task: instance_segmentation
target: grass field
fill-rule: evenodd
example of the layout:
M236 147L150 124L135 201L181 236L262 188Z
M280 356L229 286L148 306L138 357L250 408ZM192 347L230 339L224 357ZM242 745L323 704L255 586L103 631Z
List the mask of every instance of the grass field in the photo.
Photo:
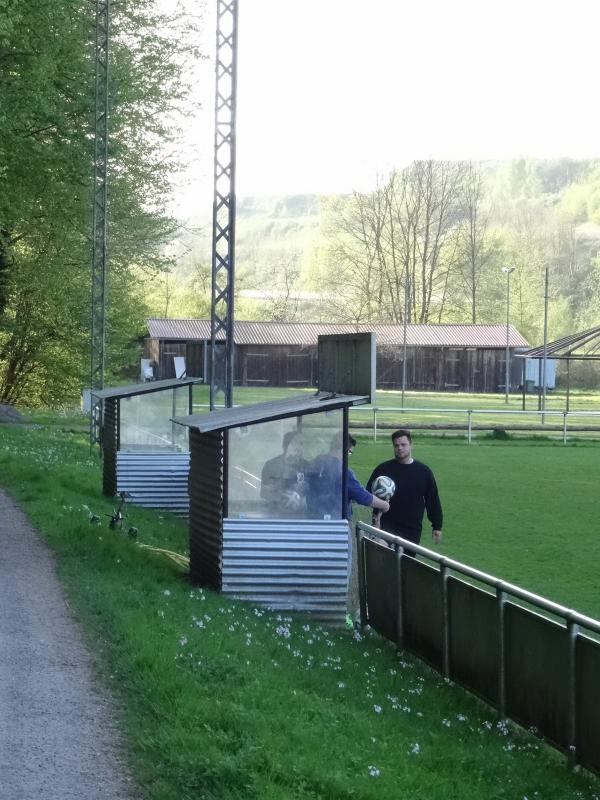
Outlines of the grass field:
M373 409L377 408L377 424L384 426L423 423L434 425L459 424L466 428L468 420L467 411L472 410L472 423L509 427L523 425L536 426L537 432L556 439L562 435L550 430L550 426L563 426L562 413L566 408L565 392L556 391L548 394L546 408L550 412L562 412L557 415L546 414L543 427L538 410L538 395L527 395L525 412L522 407L522 396L516 393L511 395L507 406L504 394L477 394L442 392L406 392L403 405L401 392L378 391L375 406L358 406L350 410L351 425L373 429ZM575 390L571 392L570 411L577 415L568 418L569 425L600 426L600 416L585 415L585 411L600 414L600 392ZM303 389L235 387L233 401L237 406L297 395L304 392L313 393L314 389ZM26 413L25 419L40 424L57 425L85 430L88 426L87 418L77 410L67 409L61 414L52 411L34 410ZM209 388L205 385L196 385L192 393L196 413L208 412ZM165 413L170 416L171 394L164 397Z
M534 443L523 441L465 443L441 438L434 440L415 435L413 455L431 466L437 478L445 513L444 538L439 550L452 557L600 619L600 593L595 575L600 558L600 540L595 522L597 488L600 483L600 445L590 442L566 445L544 442ZM361 479L366 481L374 464L393 456L391 442L374 444L366 440L356 448L351 464ZM423 544L428 547L431 541L424 536Z
M373 407L377 409L377 425L398 427L402 424L461 425L466 428L468 421L468 410L472 412L472 425L489 425L510 427L534 426L540 434L546 429L547 434L556 438L558 433L551 431L551 426L563 426L563 413L566 409L566 395L562 392L547 393L546 412L561 412L545 414L543 420L538 411L538 395L527 395L524 410L522 396L517 393L510 395L508 405L503 394L477 394L442 392L405 392L404 403L400 392L378 391L375 406L358 406L350 410L351 424L366 427L373 427ZM568 424L572 426L600 426L600 416L589 415L584 412L600 413L600 393L591 391L573 391L570 398ZM292 389L271 389L244 387L234 387L234 403L239 405L294 395L304 390ZM198 404L198 411L208 404L208 386L195 387L194 402Z
M513 800L598 800L600 781L586 773L569 773L562 757L522 730L498 723L493 711L375 636L355 637L351 631L327 630L305 619L271 614L190 586L174 562L140 549L124 535L109 530L105 521L114 504L101 496L99 463L81 436L66 434L59 428L0 426L0 483L12 492L56 552L59 571L100 659L101 677L118 695L130 747L129 758L147 799L156 800L295 798L446 800L450 798ZM443 552L597 617L600 613L594 569L599 553L594 515L600 448L595 444L560 445L509 441L471 445L451 440L417 440L414 455L430 464L437 475L446 516ZM168 515L130 507L127 522L138 526L140 541L185 552L186 524ZM377 462L391 455L391 446L364 441L357 447L351 463L363 480ZM102 517L101 525L89 523L90 510Z

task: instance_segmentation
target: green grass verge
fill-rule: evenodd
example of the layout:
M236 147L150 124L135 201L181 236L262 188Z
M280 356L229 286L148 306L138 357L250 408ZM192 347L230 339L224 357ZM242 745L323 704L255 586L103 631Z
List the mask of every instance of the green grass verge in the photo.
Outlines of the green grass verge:
M2 484L12 492L56 553L60 574L101 661L103 678L120 697L131 762L146 797L152 800L198 800L202 798L334 798L444 800L448 799L600 798L600 781L586 773L570 774L562 757L516 726L498 725L493 711L376 636L355 637L351 631L328 630L301 617L272 614L190 586L176 564L139 548L124 535L89 522L89 510L99 515L109 514L115 504L100 497L100 466L83 439L50 430L0 426L0 470ZM539 561L538 582L543 571L557 572L543 504L559 509L567 482L574 493L573 509L587 493L576 474L588 475L598 449L495 445L484 449L443 442L416 446L416 452L437 471L448 520L445 550L493 572L510 566L509 579L518 579L525 546L532 562ZM168 515L130 508L127 522L137 526L141 541L184 552L187 538L185 523ZM363 476L390 448L360 444L356 466ZM581 549L591 503L580 508L578 542L572 549L575 573L588 557ZM562 591L591 604L580 573ZM537 499L524 521L522 502L530 503L538 485ZM557 538L560 566L564 565L565 543Z

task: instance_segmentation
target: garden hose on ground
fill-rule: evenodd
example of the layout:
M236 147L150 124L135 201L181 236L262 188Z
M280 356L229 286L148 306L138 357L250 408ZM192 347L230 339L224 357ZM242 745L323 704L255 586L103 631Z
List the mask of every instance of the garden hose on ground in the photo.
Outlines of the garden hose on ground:
M181 567L189 568L189 558L176 552L160 548L154 547L138 542L138 546L147 550L165 555L170 558Z

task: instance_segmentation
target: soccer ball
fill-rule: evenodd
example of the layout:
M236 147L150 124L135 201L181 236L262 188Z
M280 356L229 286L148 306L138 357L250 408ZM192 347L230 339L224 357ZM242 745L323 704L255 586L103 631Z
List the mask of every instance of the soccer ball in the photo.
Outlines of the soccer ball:
M371 492L377 497L386 501L389 501L395 491L395 484L393 480L386 476L378 476L374 481L371 487Z

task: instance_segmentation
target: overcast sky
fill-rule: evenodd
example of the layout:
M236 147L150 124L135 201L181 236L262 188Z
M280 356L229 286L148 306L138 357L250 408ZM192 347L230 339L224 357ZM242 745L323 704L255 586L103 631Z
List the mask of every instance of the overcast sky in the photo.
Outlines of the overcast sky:
M597 86L597 54L600 19L600 0L330 0L239 0L237 195L348 191L372 187L376 175L420 157L489 159L517 157L600 157L600 115ZM207 16L207 42L212 64L207 66L205 111L194 121L190 136L196 151L208 154L205 162L194 170L195 186L188 197L212 196L213 86L214 10Z

